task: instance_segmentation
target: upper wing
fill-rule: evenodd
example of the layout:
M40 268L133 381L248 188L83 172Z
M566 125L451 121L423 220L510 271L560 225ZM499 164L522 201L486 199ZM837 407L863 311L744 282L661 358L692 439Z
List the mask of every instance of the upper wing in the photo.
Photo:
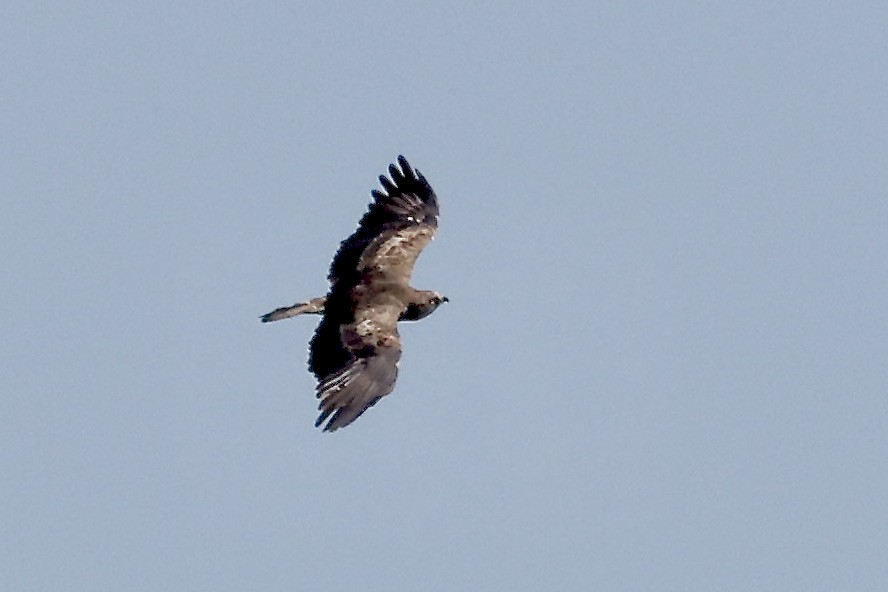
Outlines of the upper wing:
M327 421L324 431L332 431L350 424L367 409L393 390L398 370L397 366L401 353L401 342L396 328L400 307L380 303L379 306L366 306L358 309L354 323L340 327L341 342L351 356L345 365L320 380L317 389L320 414L316 422L316 428Z
M434 237L435 227L425 224L417 224L400 229L384 232L369 244L359 260L358 271L364 283L376 282L408 286L415 263L420 253Z
M361 219L355 232L342 243L332 262L328 279L334 284L358 280L362 268L366 266L373 253L383 250L390 239L411 241L411 251L416 250L409 262L411 268L421 250L433 236L436 229L439 209L436 195L422 174L412 168L403 156L398 156L398 166L393 164L389 166L390 179L381 175L379 179L384 191L372 190L373 201ZM428 237L421 244L412 237L417 233Z

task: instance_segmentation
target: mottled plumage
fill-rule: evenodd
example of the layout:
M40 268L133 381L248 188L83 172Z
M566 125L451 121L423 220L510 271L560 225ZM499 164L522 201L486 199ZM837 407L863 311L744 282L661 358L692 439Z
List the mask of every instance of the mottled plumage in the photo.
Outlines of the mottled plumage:
M310 344L309 367L318 379L317 393L320 414L315 425L329 432L348 425L395 387L402 344L397 329L397 321L422 319L432 313L446 298L436 292L416 290L409 286L412 270L421 251L433 238L437 228L438 204L434 192L422 174L411 168L404 156L399 156L397 165L389 165L389 177L379 176L383 190L372 191L373 200L354 233L342 242L332 262L329 274L330 290L326 296L273 311L261 317L264 323L303 314L323 314L322 319Z

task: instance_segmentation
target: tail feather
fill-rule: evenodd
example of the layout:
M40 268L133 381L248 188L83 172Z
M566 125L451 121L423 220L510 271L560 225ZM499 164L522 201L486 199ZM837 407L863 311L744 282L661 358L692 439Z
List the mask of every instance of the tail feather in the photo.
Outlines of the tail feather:
M326 298L325 297L315 298L306 303L297 303L291 306L281 307L261 316L261 322L266 323L293 317L302 314L323 314Z

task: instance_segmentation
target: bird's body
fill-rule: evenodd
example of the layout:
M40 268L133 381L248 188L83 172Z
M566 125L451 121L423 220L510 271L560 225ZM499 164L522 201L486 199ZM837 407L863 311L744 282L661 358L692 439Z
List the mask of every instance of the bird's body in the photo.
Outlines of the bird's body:
M317 393L320 414L315 426L325 423L324 431L333 431L350 423L394 388L401 352L401 343L396 324L401 320L418 320L432 313L446 298L433 291L417 290L409 286L410 276L419 253L433 238L437 228L438 208L437 198L425 178L401 156L397 164L389 167L390 178L379 176L384 191L372 191L373 200L354 233L340 244L329 271L330 290L326 296L273 311L261 317L264 323L303 314L323 314L322 319L310 344L309 367L318 380Z

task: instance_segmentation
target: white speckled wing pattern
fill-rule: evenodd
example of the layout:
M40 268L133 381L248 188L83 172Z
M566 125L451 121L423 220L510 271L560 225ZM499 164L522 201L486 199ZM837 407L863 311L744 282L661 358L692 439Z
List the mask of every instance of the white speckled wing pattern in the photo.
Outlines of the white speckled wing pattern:
M420 223L382 235L372 242L364 252L359 262L359 271L364 278L388 282L395 282L401 284L409 283L415 264L421 252L434 238L436 228L428 224Z

